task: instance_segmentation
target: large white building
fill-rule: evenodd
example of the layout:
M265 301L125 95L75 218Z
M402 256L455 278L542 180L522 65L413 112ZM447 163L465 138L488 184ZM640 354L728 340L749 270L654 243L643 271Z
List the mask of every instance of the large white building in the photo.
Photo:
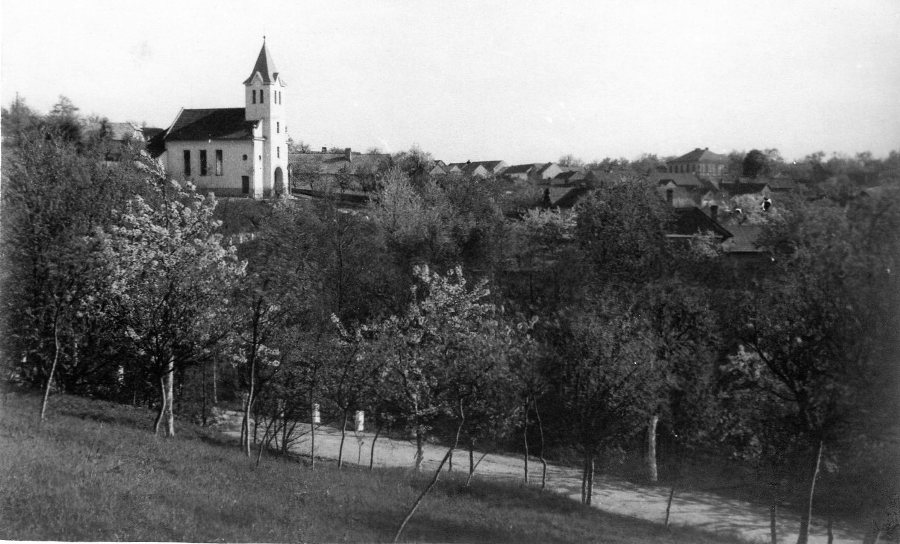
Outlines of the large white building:
M245 90L245 108L193 109L181 109L170 127L159 137L163 146L161 159L171 177L190 181L202 192L212 192L219 196L245 196L255 198L284 194L289 191L287 133L284 111L284 92L286 85L276 68L264 40L263 45L250 75L243 83Z

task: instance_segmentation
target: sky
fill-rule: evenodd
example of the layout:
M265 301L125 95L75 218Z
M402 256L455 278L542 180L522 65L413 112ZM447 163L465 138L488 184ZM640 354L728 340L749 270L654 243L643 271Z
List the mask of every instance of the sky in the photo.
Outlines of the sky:
M793 0L724 2L716 0L413 1L156 0L152 2L1 0L0 85L4 107L20 96L33 109L46 112L64 94L84 113L167 128L181 108L243 107L243 82L249 75L265 36L277 68L288 85L283 96L290 136L311 146L402 151L415 145L448 162L503 160L509 164L552 161L567 153L588 161L608 157L636 158L641 154L680 155L702 146L719 153L777 147L788 161L819 151L853 154L867 150L880 157L900 148L900 3L896 0Z

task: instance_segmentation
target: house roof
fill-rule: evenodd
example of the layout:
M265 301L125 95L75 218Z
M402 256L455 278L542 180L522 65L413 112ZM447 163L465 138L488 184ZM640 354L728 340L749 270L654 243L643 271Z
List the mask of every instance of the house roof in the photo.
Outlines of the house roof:
M162 155L166 151L165 144L166 130L161 130L151 136L144 134L147 141L146 148L151 157L156 158Z
M757 247L756 242L762 233L763 227L760 225L730 225L726 228L732 233L733 237L725 241L722 246L725 251L731 253L758 253L764 251Z
M715 220L708 216L700 209L695 206L687 208L675 208L673 218L669 224L667 229L669 234L685 236L690 236L706 232L711 232L725 239L732 237L732 233Z
M726 155L718 154L709 151L708 148L695 148L694 150L673 160L668 161L668 163L687 163L704 162L727 163L729 159Z
M774 177L766 180L768 185L771 190L776 191L792 191L797 189L798 187L797 183L792 179L785 177Z
M146 139L145 132L137 124L130 122L121 122L98 121L94 122L89 122L85 124L85 133L92 132L100 133L102 131L103 135L111 141L120 142L137 139Z
M519 165L514 165L509 167L504 170L504 174L527 174L536 168L534 164L521 164Z
M255 74L259 73L264 83L269 84L276 82L278 79L278 72L264 41L256 62L250 75L244 82L244 86L251 82Z
M544 164L538 168L538 174L542 174L551 167L556 165L558 169L560 167L554 163L550 162Z
M705 182L701 180L693 173L673 173L653 172L648 175L648 179L652 182L658 184L664 184L672 181L676 186L683 187L692 187L703 188L707 186Z
M165 129L161 128L153 127L143 127L141 130L146 141L150 141L152 139L165 132Z
M324 174L337 174L344 171L354 174L361 171L372 172L390 163L391 158L389 154L380 154L376 153L368 154L353 152L349 161L346 153L309 153L293 152L288 156L295 173L299 170Z
M721 189L731 196L754 194L758 194L764 191L768 185L767 183L761 183L757 182L751 183L721 183Z
M478 170L480 168L490 175L493 171L486 167L484 162L470 162L468 163L451 163L448 167L448 172L453 172L452 168L454 167L458 168L460 172L470 175L474 175Z
M566 183L573 183L586 180L586 175L582 171L576 170L570 170L559 173L555 176L554 180L558 181L562 181Z
M143 136L143 133L138 125L128 122L112 122L107 125L111 141L124 141L128 139L132 139L138 136Z
M165 136L165 141L182 140L244 140L253 138L253 128L258 121L246 121L244 108L222 108L218 109L183 109L179 114Z
M675 208L692 208L698 206L702 201L702 194L698 191L692 190L692 188L678 187L677 186L673 189L668 189L661 185L658 189L660 197L667 198L665 191L672 190L672 200L671 205Z
M501 159L496 161L470 161L463 163L451 163L450 166L454 165L460 168L462 171L471 173L475 171L479 165L490 173L498 174L498 169L502 168L505 163Z
M477 164L481 165L489 171L493 173L497 173L497 170L501 168L505 165L505 162L501 160L494 161L481 161L471 163L473 164Z
M562 208L573 208L583 196L589 192L591 188L583 187L550 187L549 192L551 206Z

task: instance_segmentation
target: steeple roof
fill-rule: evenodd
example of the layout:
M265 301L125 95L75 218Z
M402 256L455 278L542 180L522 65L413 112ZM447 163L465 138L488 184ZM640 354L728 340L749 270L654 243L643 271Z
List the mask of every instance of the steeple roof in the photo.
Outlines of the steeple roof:
M256 62L250 75L244 82L245 85L251 81L256 73L259 73L264 83L269 84L276 82L278 79L278 72L264 41Z

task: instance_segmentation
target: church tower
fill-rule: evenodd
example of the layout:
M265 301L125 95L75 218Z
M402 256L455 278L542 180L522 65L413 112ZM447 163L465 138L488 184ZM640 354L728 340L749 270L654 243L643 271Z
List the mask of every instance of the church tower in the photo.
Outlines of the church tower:
M263 195L283 195L289 191L287 174L288 164L287 133L285 123L283 92L286 86L275 66L264 39L263 45L250 75L244 82L245 90L245 116L247 121L259 121L259 128L254 132L253 159L254 169L259 171L254 173L254 178L261 173Z

